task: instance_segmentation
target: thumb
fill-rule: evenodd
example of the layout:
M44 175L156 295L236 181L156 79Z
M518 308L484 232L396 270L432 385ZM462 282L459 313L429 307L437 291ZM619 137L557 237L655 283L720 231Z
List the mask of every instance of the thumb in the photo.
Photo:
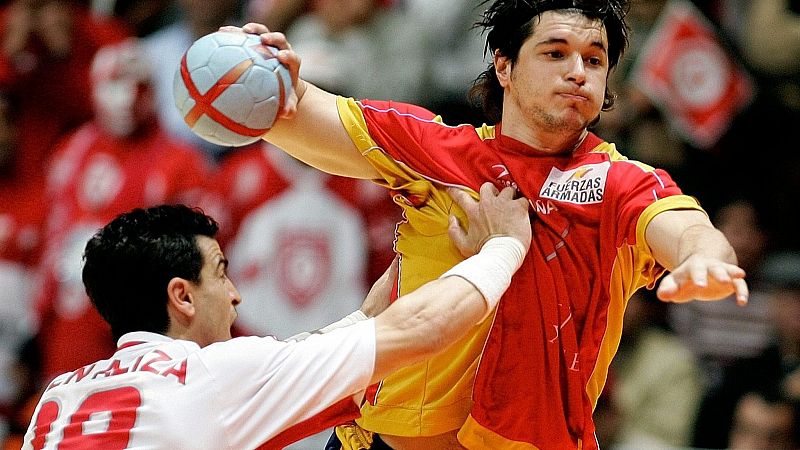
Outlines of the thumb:
M456 216L450 214L449 219L448 233L451 239L462 255L466 257L471 256L470 249L466 248L468 247L467 235L465 231L461 226Z
M677 283L672 274L669 274L663 278L657 290L657 296L660 300L665 301L673 301L677 295L679 287Z
M478 202L471 197L468 193L461 189L453 188L448 188L447 191L457 205L458 204L466 213L474 212L477 207Z

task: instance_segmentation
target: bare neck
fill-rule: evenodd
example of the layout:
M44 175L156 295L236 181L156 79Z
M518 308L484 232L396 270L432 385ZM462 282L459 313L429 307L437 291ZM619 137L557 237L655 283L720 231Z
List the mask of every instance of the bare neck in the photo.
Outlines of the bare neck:
M553 155L571 153L580 145L588 134L588 132L585 128L577 131L557 130L544 130L521 125L520 121L507 121L503 120L502 125L501 132L504 136L512 138L525 144L543 153Z

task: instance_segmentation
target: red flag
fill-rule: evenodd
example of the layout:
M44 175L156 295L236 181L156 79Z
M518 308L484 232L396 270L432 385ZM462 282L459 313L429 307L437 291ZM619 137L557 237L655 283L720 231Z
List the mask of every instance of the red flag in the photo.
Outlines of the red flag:
M670 0L666 5L638 57L632 75L634 84L646 94L679 133L689 142L699 148L707 148L715 144L727 130L736 114L751 102L753 95L753 82L745 70L735 62L721 43L713 26L694 5L684 0Z

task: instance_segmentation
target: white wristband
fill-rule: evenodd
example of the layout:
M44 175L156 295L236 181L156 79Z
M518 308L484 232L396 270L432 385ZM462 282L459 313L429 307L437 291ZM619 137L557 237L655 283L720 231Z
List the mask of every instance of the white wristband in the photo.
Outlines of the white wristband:
M484 244L479 253L461 262L439 277L459 276L474 285L482 294L487 304L487 313L480 319L479 324L494 310L503 294L509 286L513 275L521 266L526 254L525 247L518 239L508 236L492 237Z
M315 333L324 334L329 332L335 329L341 328L352 325L358 322L363 320L367 320L369 318L360 310L356 310L338 321L328 325L316 331Z
M352 325L360 321L366 320L369 318L360 310L356 310L338 321L330 324L318 330L311 332L301 332L285 340L288 342L293 341L301 341L307 338L313 334L324 334L339 328L341 328Z

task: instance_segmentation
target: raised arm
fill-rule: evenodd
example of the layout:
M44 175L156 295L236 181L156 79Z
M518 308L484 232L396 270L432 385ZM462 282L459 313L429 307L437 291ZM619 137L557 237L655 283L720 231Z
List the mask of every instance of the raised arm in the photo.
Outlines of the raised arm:
M466 254L478 253L459 264L439 278L400 298L376 318L376 361L372 381L379 381L392 371L438 353L463 335L473 326L479 323L491 312L508 285L514 272L519 268L530 245L531 231L527 199L512 200L513 189L507 188L498 193L490 183L482 185L480 204L461 191L450 191L454 198L465 211L469 220L469 230L465 232L451 216L450 234L459 250Z
M223 27L220 31L243 32L259 34L263 43L279 49L278 58L290 71L294 88L276 122L263 138L298 159L316 168L329 173L355 178L373 179L378 177L378 173L361 154L350 138L339 118L335 95L325 91L299 78L301 59L292 49L283 33L269 31L265 25L250 23L241 28L233 27Z
M681 303L693 300L721 300L735 293L737 304L746 305L749 294L744 270L737 266L737 259L733 249L723 234L715 228L704 213L694 210L675 210L662 212L653 218L646 230L646 240L657 261L671 272L660 283L657 294L661 300Z

